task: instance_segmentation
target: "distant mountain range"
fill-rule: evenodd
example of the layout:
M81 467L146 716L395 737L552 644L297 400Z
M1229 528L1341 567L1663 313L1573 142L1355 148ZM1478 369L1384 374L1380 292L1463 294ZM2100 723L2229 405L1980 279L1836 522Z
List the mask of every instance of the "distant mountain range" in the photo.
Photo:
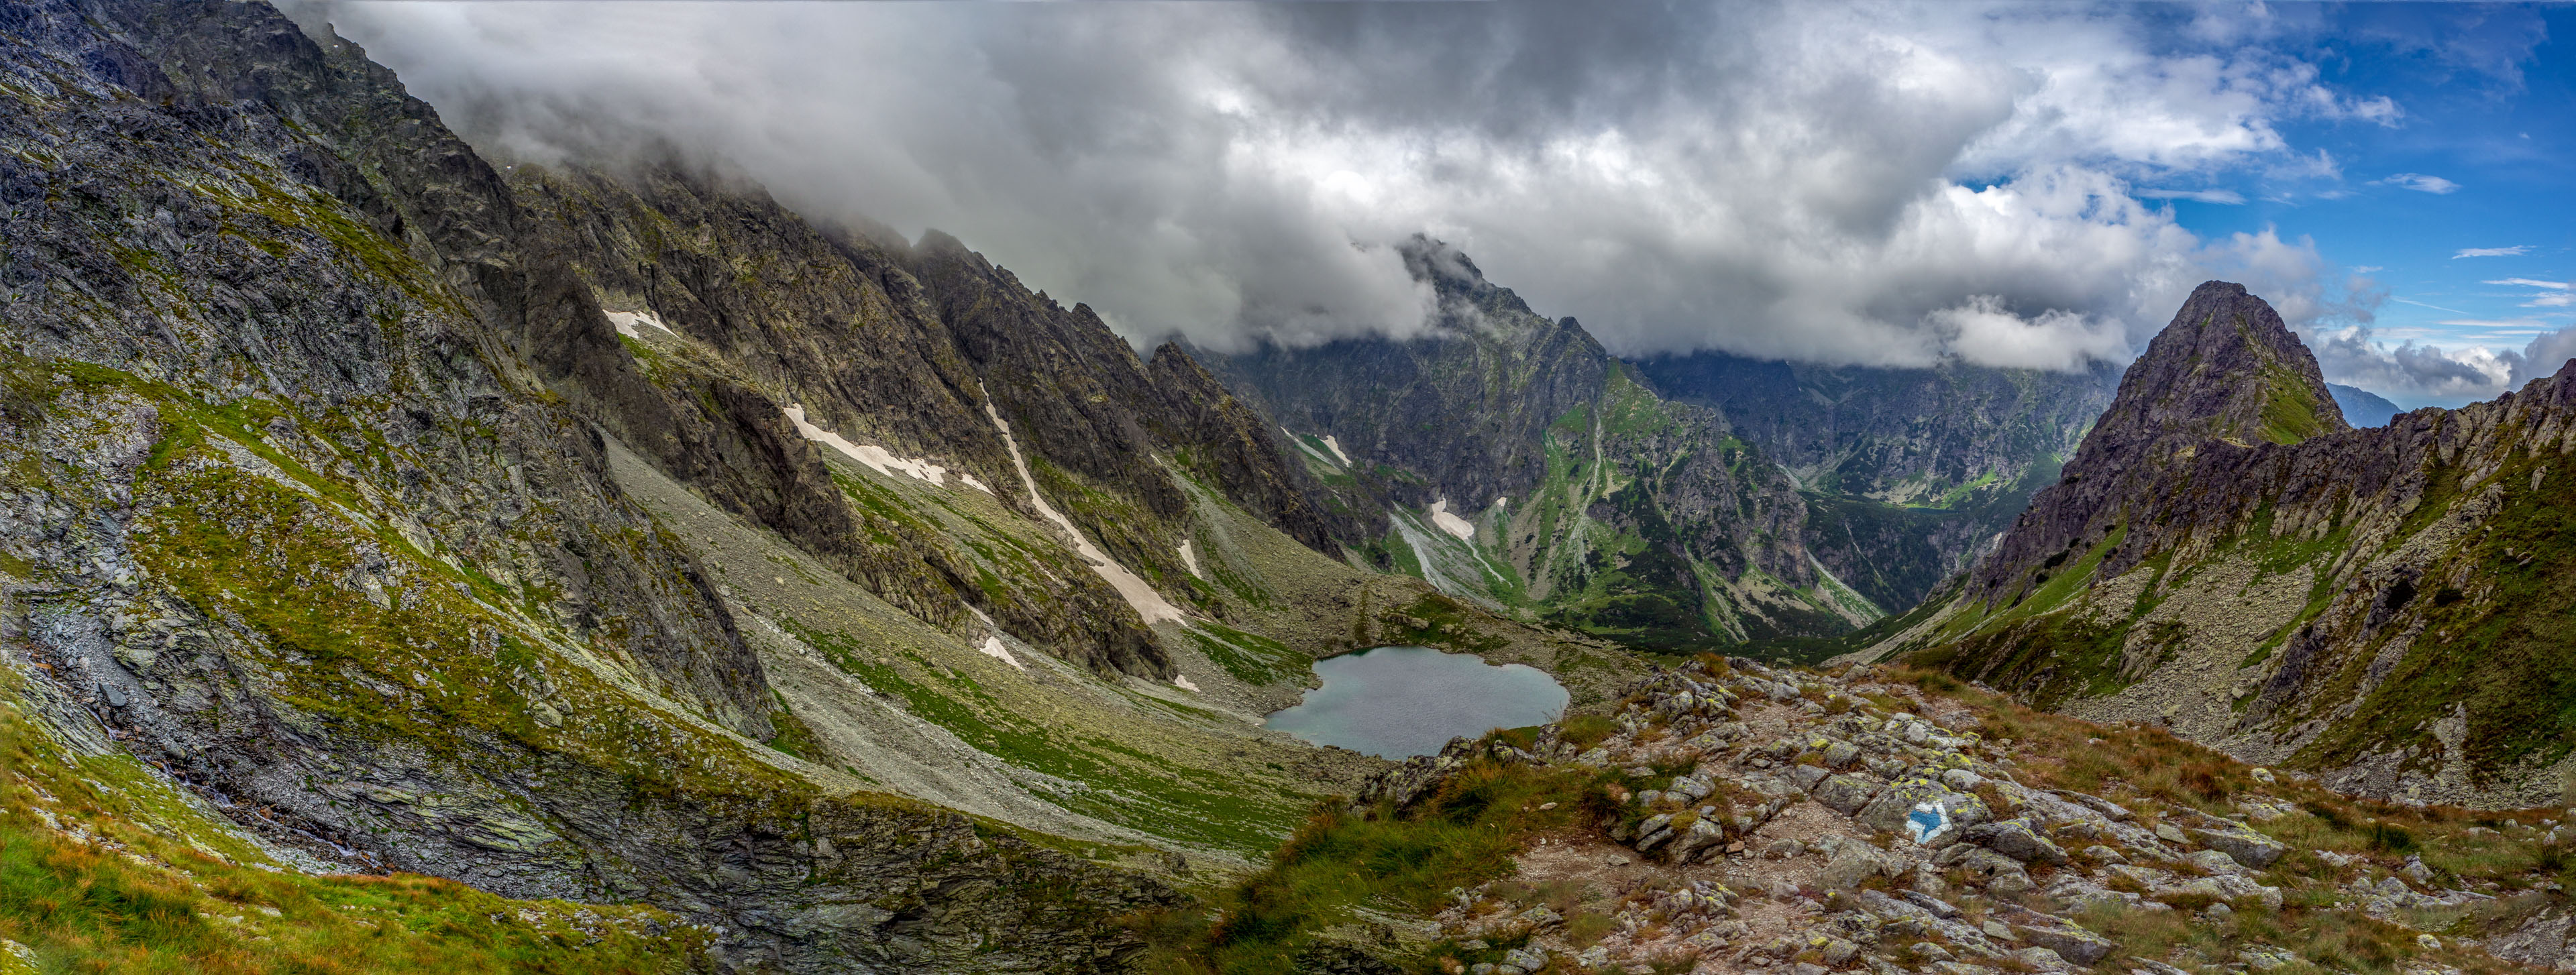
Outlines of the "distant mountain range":
M1366 531L1347 540L1360 563L1425 578L1450 594L1496 610L1664 651L1751 647L1786 653L1911 606L1966 563L2047 482L2110 394L2110 370L2075 375L1954 365L1923 369L1820 367L1711 354L1629 361L1610 356L1573 318L1547 319L1444 243L1418 238L1405 249L1410 268L1438 294L1440 314L1429 334L1407 340L1362 337L1302 349L1265 346L1237 355L1191 352L1298 444L1308 469L1334 493L1325 506Z
M2376 394L2352 386L2328 383L2327 388L2349 423L2355 427L2373 427L2384 426L2401 411L2395 404Z

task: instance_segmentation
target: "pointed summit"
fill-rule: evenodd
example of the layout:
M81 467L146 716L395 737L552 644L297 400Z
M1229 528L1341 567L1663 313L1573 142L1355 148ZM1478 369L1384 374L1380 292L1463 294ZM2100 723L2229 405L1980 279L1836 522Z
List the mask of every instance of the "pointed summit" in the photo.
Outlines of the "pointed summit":
M2198 287L2169 324L2125 372L2114 401L2083 440L2058 484L2042 492L1975 572L1974 595L2008 599L2028 590L2069 553L2103 543L2126 519L2126 510L2168 469L2210 448L2295 444L2316 436L2350 430L2312 355L2269 304L2236 283L2211 280Z
M2215 438L2249 446L2261 441L2288 445L2322 434L2350 430L2325 383L2313 356L2268 303L2235 283L2210 280L2197 288L2174 318L2124 374L2116 399L2079 451L2079 464L2088 455L2134 456L2131 450L2159 445L2177 447Z

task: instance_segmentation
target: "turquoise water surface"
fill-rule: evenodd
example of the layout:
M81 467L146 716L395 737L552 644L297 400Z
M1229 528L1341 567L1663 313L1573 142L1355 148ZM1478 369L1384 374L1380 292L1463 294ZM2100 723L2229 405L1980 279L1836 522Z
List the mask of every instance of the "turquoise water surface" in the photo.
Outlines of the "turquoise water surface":
M1313 742L1395 759L1435 753L1453 737L1476 736L1493 729L1528 726L1553 721L1562 714L1570 695L1550 675L1522 664L1492 665L1473 655L1444 653L1423 647L1382 647L1318 661L1313 665L1323 685L1306 693L1301 704L1272 714L1265 725Z

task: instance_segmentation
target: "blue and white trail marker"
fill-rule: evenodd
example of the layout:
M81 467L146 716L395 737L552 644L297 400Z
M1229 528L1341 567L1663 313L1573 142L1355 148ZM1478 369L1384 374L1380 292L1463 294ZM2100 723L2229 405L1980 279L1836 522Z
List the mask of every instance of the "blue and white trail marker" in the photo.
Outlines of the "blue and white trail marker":
M1914 806L1907 820L1906 829L1913 840L1920 846L1947 832L1951 825L1951 820L1945 808L1937 802L1923 802Z

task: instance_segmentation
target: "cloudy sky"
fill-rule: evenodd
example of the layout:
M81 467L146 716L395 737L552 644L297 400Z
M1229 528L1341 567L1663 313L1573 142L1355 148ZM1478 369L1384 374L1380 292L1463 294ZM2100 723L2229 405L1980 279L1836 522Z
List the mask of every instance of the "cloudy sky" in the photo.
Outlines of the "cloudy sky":
M1545 315L1574 315L1615 351L1628 354L1701 350L1867 364L1978 363L2055 368L2129 357L2202 279L2243 280L2304 331L2331 375L2414 405L2483 399L2576 355L2569 281L2576 272L2576 58L2558 38L2576 29L2576 9L2390 5L1207 3L1183 4L308 2L298 15L333 22L483 147L539 160L660 138L744 169L808 216L947 230L1062 300L1087 302L1138 342L1179 334L1215 347L1421 329L1425 298L1391 248L1415 232L1452 242Z

